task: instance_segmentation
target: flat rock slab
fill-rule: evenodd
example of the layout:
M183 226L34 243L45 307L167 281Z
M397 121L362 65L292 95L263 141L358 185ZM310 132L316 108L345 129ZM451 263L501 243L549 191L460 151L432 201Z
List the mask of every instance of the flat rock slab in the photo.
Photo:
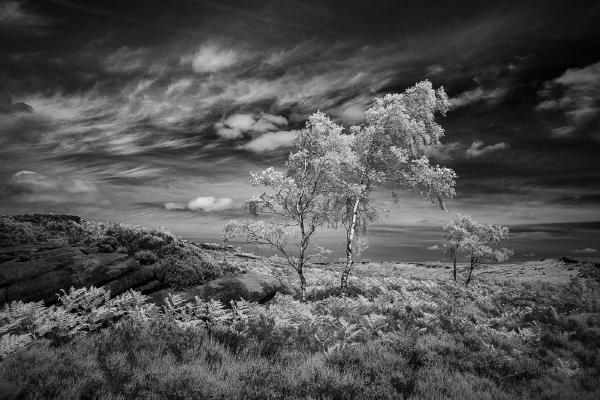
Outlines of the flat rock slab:
M80 247L70 245L49 243L33 243L0 248L0 305L14 300L31 301L38 301L42 300L48 303L56 302L56 294L62 289L67 290L72 287L104 286L110 290L113 296L129 289L144 285L154 278L152 266L141 266L138 261L126 254L116 253L96 253L86 254Z

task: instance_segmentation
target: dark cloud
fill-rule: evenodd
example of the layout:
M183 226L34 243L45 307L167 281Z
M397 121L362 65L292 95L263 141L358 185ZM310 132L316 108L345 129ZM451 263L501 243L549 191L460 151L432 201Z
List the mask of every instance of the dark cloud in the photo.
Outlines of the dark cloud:
M600 175L596 160L598 151L598 61L600 57L600 6L595 2L540 1L492 3L469 1L434 4L358 0L341 5L337 2L192 0L168 3L152 0L84 2L53 0L45 2L5 1L0 8L0 88L10 91L14 101L30 104L36 112L26 115L0 115L0 176L13 194L3 194L2 202L14 210L26 209L15 203L15 195L37 196L36 204L60 211L57 193L78 179L93 183L98 191L78 194L85 209L67 205L63 209L101 216L111 214L175 225L184 231L189 217L207 229L218 231L222 213L231 213L254 190L246 181L247 171L281 163L292 140L310 113L322 110L344 125L359 124L374 97L403 90L421 79L430 78L436 87L444 85L454 108L440 122L446 129L444 144L428 149L433 159L458 171L457 198L449 203L452 211L472 210L477 217L493 221L576 221L598 219ZM443 222L445 215L407 194L405 208L391 210L390 218L398 223ZM21 170L40 171L55 188L43 191L40 185L10 183L13 175ZM435 244L425 239L412 247L423 250ZM190 209L228 208L204 213ZM215 198L196 202L190 208L190 199ZM232 199L226 207L221 199Z
M0 33L7 34L37 34L44 33L46 28L52 24L52 18L43 16L34 11L31 6L27 1L8 0L0 2Z

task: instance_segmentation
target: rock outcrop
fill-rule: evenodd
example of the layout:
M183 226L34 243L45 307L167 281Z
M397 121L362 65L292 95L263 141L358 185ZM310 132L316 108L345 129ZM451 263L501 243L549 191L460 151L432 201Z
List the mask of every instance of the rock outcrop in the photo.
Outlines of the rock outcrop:
M56 300L56 294L61 289L67 290L71 287L105 286L114 295L121 293L131 288L137 288L150 282L155 277L151 266L143 266L136 260L126 254L114 253L94 253L86 254L85 249L69 245L44 242L4 247L0 247L0 304L15 300L30 301L44 301L48 304Z
M198 285L179 291L166 290L161 290L151 295L157 304L161 304L165 297L170 293L178 295L187 300L193 300L195 295L204 300L214 299L219 301L228 306L232 300L237 301L242 299L261 303L265 303L274 297L283 287L282 283L276 278L270 275L251 272L247 272L233 276L225 276L209 281L202 285Z
M118 253L90 252L90 247L48 242L19 244L0 248L0 305L16 300L27 301L43 301L47 304L53 304L57 299L56 294L62 289L67 291L71 287L104 286L114 296L130 289L134 289L150 296L155 303L162 304L168 293L179 294L190 300L197 296L205 300L214 299L229 305L231 301L243 299L251 301L266 302L282 289L282 283L271 275L248 272L232 276L225 276L183 289L176 290L167 286L158 277L158 264L142 265L133 257L127 254ZM72 216L64 216L63 218L79 218ZM30 218L35 221L35 215Z
M164 298L170 293L181 293L184 298L191 299L198 296L206 300L211 299L219 300L228 305L231 300L269 301L282 286L279 280L270 275L244 272L268 262L261 257L238 252L233 247L220 244L203 245L179 238L161 229L110 223L98 223L86 221L75 215L27 214L0 217L0 306L11 301L44 301L47 305L57 301L57 293L71 288L104 287L114 296L132 289L151 296L157 304L163 304Z

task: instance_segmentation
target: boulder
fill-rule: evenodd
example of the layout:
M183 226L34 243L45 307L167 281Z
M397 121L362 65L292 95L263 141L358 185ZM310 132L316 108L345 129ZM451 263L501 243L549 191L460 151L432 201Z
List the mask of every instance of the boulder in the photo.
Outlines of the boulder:
M0 305L14 300L31 301L37 301L44 300L48 305L56 301L56 294L61 289L67 290L71 287L105 286L114 295L121 293L129 289L146 285L154 279L154 273L153 266L142 266L135 258L119 253L85 253L83 248L70 245L51 243L30 243L0 248Z
M221 301L224 305L229 305L232 300L245 300L264 303L271 299L283 288L283 284L276 278L271 275L251 272L247 272L242 274L233 276L224 276L207 282L203 284L187 288L182 291L175 292L167 290L162 290L150 295L157 304L163 304L164 298L170 293L182 296L185 300L192 300L196 296L207 301L211 299Z
M201 248L209 250L234 250L235 248L234 246L229 244L216 243L212 243L206 242L208 243L201 243L199 244Z

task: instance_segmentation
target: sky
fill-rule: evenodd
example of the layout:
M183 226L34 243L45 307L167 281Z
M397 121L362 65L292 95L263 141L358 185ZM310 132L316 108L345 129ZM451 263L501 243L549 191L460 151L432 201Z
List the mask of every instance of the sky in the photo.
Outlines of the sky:
M361 0L348 2L283 0L261 1L147 0L141 1L0 0L0 213L9 214L28 212L73 213L87 218L165 227L185 237L218 242L225 222L241 216L242 202L262 190L249 185L248 171L283 165L296 132L313 112L322 111L346 127L363 122L363 112L376 97L399 92L427 78L437 87L443 86L451 99L451 110L438 120L446 132L441 145L428 149L433 162L453 168L458 175L456 198L449 201L447 213L415 195L400 193L400 202L371 227L368 258L419 260L443 258L437 247L443 239L440 227L460 211L484 222L511 226L514 255L523 259L565 255L595 256L600 249L600 168L597 155L600 145L600 9L598 1L460 1L448 2ZM319 232L318 242L342 254L342 232ZM390 191L382 188L377 195L382 200L391 199ZM19 102L31 106L34 112L25 112Z

